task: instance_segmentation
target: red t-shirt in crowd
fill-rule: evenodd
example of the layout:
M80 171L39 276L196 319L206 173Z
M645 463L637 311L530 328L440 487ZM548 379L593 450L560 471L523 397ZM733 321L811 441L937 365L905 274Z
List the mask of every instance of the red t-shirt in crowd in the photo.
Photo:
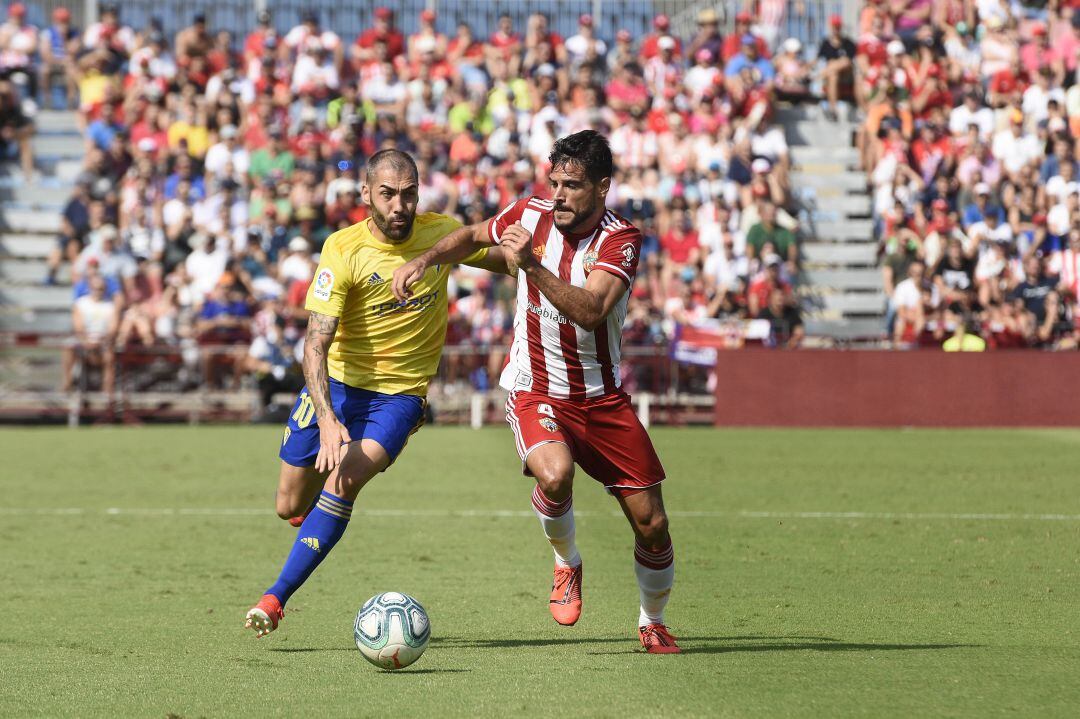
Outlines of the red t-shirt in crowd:
M361 33L356 39L355 44L359 47L365 49L373 48L379 40L385 41L387 48L387 57L392 60L405 54L405 39L401 32L394 29L389 30L384 33L375 28L371 28Z
M688 262L693 251L700 247L698 232L692 229L684 233L680 233L675 230L671 230L662 237L661 244L665 252L672 261L678 264L684 264Z

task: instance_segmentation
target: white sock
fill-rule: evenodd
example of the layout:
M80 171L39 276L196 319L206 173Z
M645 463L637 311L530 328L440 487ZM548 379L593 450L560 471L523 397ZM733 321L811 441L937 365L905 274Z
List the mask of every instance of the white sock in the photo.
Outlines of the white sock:
M582 564L575 542L575 524L572 505L572 496L559 503L554 503L536 486L533 492L532 499L534 510L540 520L542 528L554 552L556 563L561 566L574 567Z
M649 549L637 543L635 547L635 572L639 586L640 602L639 626L657 623L664 624L663 611L668 601L673 584L674 575L673 548L669 540L667 546L659 549Z

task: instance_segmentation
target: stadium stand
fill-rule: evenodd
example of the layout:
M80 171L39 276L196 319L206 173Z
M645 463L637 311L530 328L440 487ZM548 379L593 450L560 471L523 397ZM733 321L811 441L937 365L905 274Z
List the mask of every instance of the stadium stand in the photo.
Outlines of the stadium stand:
M706 390L716 348L747 346L1027 346L1073 348L1077 274L1070 235L1076 218L1076 33L1071 2L1043 8L978 1L746 3L732 10L702 2L517 3L495 18L478 2L408 2L354 10L339 2L268 3L265 15L232 0L196 10L188 2L101 4L99 18L12 4L0 33L0 94L5 150L0 285L4 343L20 350L5 359L5 388L99 387L105 375L84 361L113 347L119 390L222 392L244 387L264 406L296 387L295 346L303 321L302 299L314 257L328 233L367 216L356 195L364 156L392 144L415 153L422 169L424 206L476 222L523 193L539 192L546 152L557 135L592 126L607 131L620 163L610 202L640 226L648 239L627 325L629 387L655 392ZM487 390L502 359L512 314L510 282L459 269L450 332L448 350L440 388ZM115 307L85 299L99 274ZM101 339L72 331L90 321Z

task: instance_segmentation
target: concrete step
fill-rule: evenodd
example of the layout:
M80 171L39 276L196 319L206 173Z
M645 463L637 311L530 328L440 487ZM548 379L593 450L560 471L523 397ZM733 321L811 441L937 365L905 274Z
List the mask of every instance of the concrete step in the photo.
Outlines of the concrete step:
M884 312L886 301L883 293L850 293L846 294L824 295L819 298L819 304L825 311L847 315L872 315L879 316Z
M40 110L34 119L36 130L40 133L70 133L79 134L79 127L76 113L66 111Z
M6 233L0 234L0 258L3 258L5 264L9 262L14 258L39 259L45 259L57 245L57 241L54 236L39 234Z
M790 180L793 188L802 188L807 187L815 189L820 197L827 190L838 190L840 194L865 193L866 189L866 179L864 173L845 170L839 173L830 173L826 174L801 171L792 172Z
M54 234L59 232L61 224L61 218L59 212L42 212L24 208L5 208L0 219L6 232Z
M843 122L831 123L824 121L797 121L785 124L786 137L789 145L809 145L817 147L840 148L849 148L853 145L856 128L855 124Z
M63 207L71 196L74 188L70 185L59 183L54 183L50 186L36 183L32 185L18 184L7 187L0 187L0 202L29 207Z
M800 246L800 254L804 262L834 265L874 266L877 261L877 251L874 245L866 243L852 244L830 243L806 243Z
M826 119L824 111L820 104L807 102L794 105L781 103L775 109L775 118L778 123L785 124L802 121L811 122L833 122ZM840 102L837 123L858 123L857 111L853 106L845 102Z
M838 242L874 242L872 220L861 219L853 220L817 221L808 231L809 236L819 241Z
M86 153L87 142L80 134L64 134L60 135L35 135L32 141L35 156L50 156L60 158L83 158Z
M7 332L53 334L67 334L72 332L71 313L70 307L60 310L35 310L13 311L9 308L0 307L0 331Z
M800 276L800 280L803 285L810 285L816 287L830 288L847 291L858 290L882 290L882 278L880 268L868 268L866 269L825 269L821 270L813 269L804 270Z
M23 285L29 284L36 285L42 283L47 274L47 263L41 259L31 260L13 260L5 259L0 265L0 282ZM63 285L70 284L70 266L66 264L60 268L57 277L58 282Z
M870 217L872 213L872 205L870 196L840 194L833 196L824 196L818 195L815 189L807 187L796 188L795 192L807 208L819 212L827 212L839 217Z
M856 148L848 146L836 147L822 147L807 145L789 147L793 163L801 167L808 164L839 164L845 166L854 166L858 161L858 153Z
M835 320L819 319L806 319L805 324L807 334L813 336L824 336L847 341L873 339L877 339L883 336L885 324L882 318L860 318Z
M70 311L73 301L71 288L59 286L24 286L11 285L0 288L0 305L37 310L57 311L64 310Z

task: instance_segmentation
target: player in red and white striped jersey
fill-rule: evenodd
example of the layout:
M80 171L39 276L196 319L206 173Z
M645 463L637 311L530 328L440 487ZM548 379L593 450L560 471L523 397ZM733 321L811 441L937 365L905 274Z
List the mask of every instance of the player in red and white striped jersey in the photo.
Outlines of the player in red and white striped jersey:
M622 507L636 536L635 569L640 591L639 638L649 653L677 653L679 649L662 618L674 579L673 552L660 485L666 475L649 438L621 387L620 364L622 327L640 253L640 231L604 206L614 162L606 138L588 129L558 140L551 151L549 182L552 199L532 197L516 201L491 220L454 231L428 252L395 271L392 288L400 302L409 298L408 288L433 265L454 262L492 241L519 281L514 343L500 383L510 392L506 411L525 473L537 478L531 501L555 554L554 581L548 607L557 623L574 625L581 613L582 562L576 547L572 495L574 463L605 486Z

